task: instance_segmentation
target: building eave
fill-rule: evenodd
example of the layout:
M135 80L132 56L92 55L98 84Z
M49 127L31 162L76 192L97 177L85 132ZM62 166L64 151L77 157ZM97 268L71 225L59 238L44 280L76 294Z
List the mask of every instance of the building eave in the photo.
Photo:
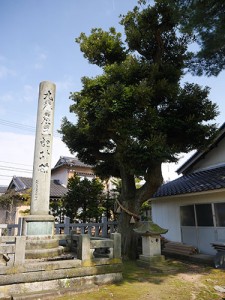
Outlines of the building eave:
M214 148L217 147L218 143L224 138L225 134L225 123L223 123L219 130L218 134L211 144L204 150L195 152L184 164L179 167L176 171L179 174L177 175L183 174L188 172L189 169L201 159L205 157L204 156Z
M168 201L179 198L185 198L197 196L201 195L205 195L219 193L225 193L225 188L220 188L222 189L216 189L205 191L192 193L180 194L168 196L157 197L153 197L148 200L148 201L152 201L157 202L159 200L166 200Z

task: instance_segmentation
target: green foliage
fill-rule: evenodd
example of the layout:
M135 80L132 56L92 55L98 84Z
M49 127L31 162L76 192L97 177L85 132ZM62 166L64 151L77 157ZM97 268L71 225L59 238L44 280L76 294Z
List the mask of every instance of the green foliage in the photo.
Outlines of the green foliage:
M29 205L30 205L31 201L31 197L32 189L30 189L32 188L28 189L24 191L22 192L24 193L20 193L22 199L24 204Z
M225 5L224 1L218 0L199 0L193 1L185 0L187 1L176 0L173 4L176 2L178 10L181 10L181 17L183 24L183 31L195 35L195 42L199 43L200 49L191 61L190 68L195 74L200 75L205 74L209 76L213 75L216 76L225 68Z
M96 174L102 178L116 177L121 179L121 188L120 201L127 210L136 214L140 213L141 204L150 198L162 182L161 163L166 162L176 162L179 152L188 152L195 149L204 148L216 131L216 125L208 122L213 120L218 114L217 107L208 97L209 89L201 87L195 84L187 83L182 87L180 83L192 56L187 50L190 40L189 34L180 32L179 14L176 6L171 5L172 1L156 1L152 6L145 1L140 0L135 8L122 17L121 23L124 27L126 40L122 43L120 34L116 33L114 29L110 29L108 33L100 29L94 29L89 36L82 34L77 40L86 59L90 62L102 67L102 74L93 78L82 77L82 90L71 94L71 99L73 103L70 108L71 113L75 113L79 119L75 125L64 118L61 128L63 140L72 152L78 153L78 158L83 162L94 166ZM136 244L130 224L130 217L123 211L120 220L119 229L122 234L122 243L126 248L123 253L131 257ZM139 189L135 185L136 177L141 177L146 181Z
M145 203L144 201L141 207L142 212L143 211L147 211L151 209L151 205L149 201L145 201Z
M176 161L178 153L188 151L205 146L215 129L215 125L208 125L204 123L213 119L217 114L217 107L208 98L208 89L192 84L187 84L183 87L180 86L180 80L184 72L184 68L190 57L187 50L188 42L186 35L178 34L178 22L173 15L174 9L163 1L159 1L153 6L148 6L143 10L138 6L121 19L121 23L125 29L127 46L128 50L123 52L123 59L117 53L121 53L123 48L118 40L118 34L110 29L109 33L94 29L88 38L84 33L77 40L84 55L89 61L103 67L103 74L94 78L82 77L83 87L81 91L72 94L71 98L74 103L69 109L78 116L78 124L73 124L64 118L62 125L63 140L72 152L76 151L80 160L95 166L97 174L104 178L110 176L120 177L122 165L130 175L145 176L146 172L156 163L168 161ZM116 52L113 59L107 58L106 52L111 54L111 50ZM105 49L105 44L114 46Z
M140 210L141 220L146 221L152 220L151 219L151 205L150 201L146 201L142 203Z
M80 50L84 53L84 57L88 59L90 63L95 64L101 67L107 64L113 64L114 62L123 61L126 55L125 52L125 48L123 45L121 38L121 34L116 32L115 28L111 27L107 33L100 28L95 28L91 30L91 37L88 38L85 33L81 33L79 37L75 41L81 45Z
M82 220L83 222L87 222L94 218L97 222L101 218L102 214L105 210L103 204L106 199L103 193L103 185L98 179L94 179L91 181L86 178L82 180L79 176L75 176L70 178L68 184L68 190L67 194L63 197L63 206L65 210L65 215L71 218L71 220L78 219Z
M58 199L55 199L51 201L50 202L50 212L55 218L56 216L56 220L60 222L58 223L61 223L66 212L65 213L64 202L62 198Z
M9 209L10 206L16 206L22 204L26 205L30 205L31 193L31 189L27 190L23 193L17 192L14 190L10 190L8 191L4 194L0 196L0 205L2 208Z

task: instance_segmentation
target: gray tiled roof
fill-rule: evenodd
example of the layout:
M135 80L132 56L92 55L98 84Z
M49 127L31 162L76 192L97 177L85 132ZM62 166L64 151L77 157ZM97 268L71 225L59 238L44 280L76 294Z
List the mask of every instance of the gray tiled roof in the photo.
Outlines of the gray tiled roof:
M0 186L0 194L4 194L6 192L7 188L7 186Z
M63 195L67 193L67 188L62 185L58 180L51 180L50 191L50 197L53 198L59 198L63 196ZM15 185L15 190L18 191L22 191L28 189L32 187L32 178L22 177L18 177L14 176L12 180L14 185Z
M225 166L221 166L221 167L195 172L182 176L177 179L162 185L153 196L153 198L171 196L185 194L190 193L194 193L212 190L225 188Z
M89 168L93 166L85 164L84 163L80 161L76 158L71 157L61 156L60 158L52 170L61 166L67 166L72 167L76 166Z
M32 187L32 178L24 177L20 177L14 176L13 178L13 182L15 186L15 190L18 191L25 190L23 189L28 189Z
M59 198L66 194L68 190L68 189L61 184L60 183L58 180L51 180L50 191L50 197L52 198L56 197L54 198Z

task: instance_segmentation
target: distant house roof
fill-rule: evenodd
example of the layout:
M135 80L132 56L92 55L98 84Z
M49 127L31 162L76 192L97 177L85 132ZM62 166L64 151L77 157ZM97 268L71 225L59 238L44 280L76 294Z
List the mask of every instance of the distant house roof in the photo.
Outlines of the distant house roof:
M184 164L177 169L177 173L180 174L182 173L185 174L191 171L193 165L197 163L200 159L204 158L205 155L219 144L219 143L225 136L225 123L223 123L221 127L219 129L218 134L211 144L203 151L198 151L193 154Z
M191 173L183 176L177 179L162 185L153 196L153 198L161 197L165 197L185 194L190 193L194 193L213 190L225 188L225 166L221 166L223 167L214 168L196 172Z
M7 186L0 186L0 194L4 194L7 190Z
M14 176L12 180L9 185L8 189L14 189L17 191L21 191L32 188L32 178ZM59 180L51 180L50 187L50 198L59 198L66 194L68 190L67 189L67 188L62 185Z
M62 166L73 167L77 166L87 168L92 168L93 166L85 164L80 161L76 158L71 157L61 156L60 158L52 170L53 170Z

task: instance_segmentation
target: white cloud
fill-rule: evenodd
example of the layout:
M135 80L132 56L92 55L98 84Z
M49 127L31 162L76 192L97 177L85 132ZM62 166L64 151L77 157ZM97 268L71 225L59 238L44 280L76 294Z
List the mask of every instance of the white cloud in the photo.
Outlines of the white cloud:
M16 168L20 168L32 170L33 166L34 146L35 140L35 136L33 135L18 134L9 132L0 132L0 138L1 144L0 151L0 185L8 185L11 180L11 177L15 175L20 176L31 177L33 173L23 172L19 172ZM163 164L162 167L163 176L165 181L175 180L178 176L176 170L193 154L193 150L190 154L182 154L181 158L177 164L173 163ZM61 156L73 156L70 152L66 146L59 137L53 137L52 158L52 168ZM14 171L1 170L2 165L3 166L11 167ZM8 161L10 164L3 163ZM16 165L21 164L23 165Z
M65 76L64 80L55 82L56 86L58 92L66 91L70 91L73 87L74 89L74 79L73 81L72 77L68 76Z
M174 180L180 176L180 175L177 174L177 169L185 163L195 152L196 151L192 151L188 153L182 153L179 155L179 159L177 163L163 163L162 166L162 172L165 183L166 182Z
M55 137L54 139L53 137L53 141L52 156L52 167L54 166L60 157L61 156L73 156L70 152L66 145L65 145L59 137Z
M36 61L34 65L34 69L38 70L43 69L44 65L44 63L47 59L47 56L39 46L38 45L35 49L36 55Z
M9 93L5 93L1 95L0 96L0 116L4 116L4 118L7 112L7 107L8 107L13 103L14 99L14 97L11 92L7 92Z
M0 181L0 185L8 185L14 175L18 176L31 177L33 173L29 172L22 172L17 169L32 170L33 162L34 150L35 136L33 135L18 134L9 132L0 132L1 147L0 148L0 174L1 172ZM70 152L60 138L53 138L52 159L52 168L56 163L60 156L71 156ZM3 170L5 165L5 169L10 168L12 170Z
M24 99L26 103L30 103L36 101L37 99L38 92L37 87L35 89L33 86L26 84L28 85L24 85L23 90L23 101Z
M9 59L5 56L0 53L0 80L2 80L9 79L9 78L13 80L14 79L17 77L18 73L16 69L16 67L15 63L11 60Z
M6 67L7 66L0 66L0 79L1 79L9 77L17 75L16 74L16 72L15 71L11 69Z
M9 93L6 93L2 95L0 95L0 102L4 102L8 104L9 102L13 102L14 98L14 97L11 92L7 92Z
M6 60L6 58L2 55L0 53L0 62L5 62Z

